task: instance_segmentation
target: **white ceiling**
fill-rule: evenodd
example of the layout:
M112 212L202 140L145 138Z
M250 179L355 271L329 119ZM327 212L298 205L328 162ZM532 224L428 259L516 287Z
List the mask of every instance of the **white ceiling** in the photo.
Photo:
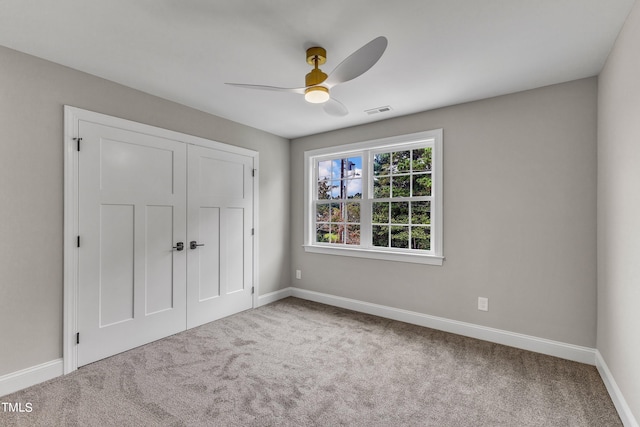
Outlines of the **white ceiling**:
M0 0L0 44L222 117L289 138L297 137L590 76L598 75L634 0L195 0ZM305 60L305 49L316 44L326 48L328 59L322 69L327 73L358 48L379 35L386 36L390 44L380 61L364 75L334 88L331 94L347 106L351 113L345 117L328 116L320 106L306 103L301 95L245 89L223 85L228 82L294 87L304 86L304 75L311 69ZM369 116L363 111L388 104L393 111Z

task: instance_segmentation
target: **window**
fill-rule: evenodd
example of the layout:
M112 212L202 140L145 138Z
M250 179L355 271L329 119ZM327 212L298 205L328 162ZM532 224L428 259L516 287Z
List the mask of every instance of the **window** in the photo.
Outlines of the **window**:
M311 252L441 265L443 260L442 251L442 129L396 137L305 152L305 250Z
M316 242L335 244L360 245L360 200L362 196L362 156L345 158L320 160L317 165L317 177L315 209L316 215Z

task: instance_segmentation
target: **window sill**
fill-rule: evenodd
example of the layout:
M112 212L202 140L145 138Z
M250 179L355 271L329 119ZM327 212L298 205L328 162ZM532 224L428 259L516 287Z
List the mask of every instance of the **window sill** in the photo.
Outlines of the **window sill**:
M339 247L331 247L311 245L303 245L305 252L316 253L340 256L346 256L382 260L442 266L444 260L443 256L416 254L410 253L390 252L366 249Z

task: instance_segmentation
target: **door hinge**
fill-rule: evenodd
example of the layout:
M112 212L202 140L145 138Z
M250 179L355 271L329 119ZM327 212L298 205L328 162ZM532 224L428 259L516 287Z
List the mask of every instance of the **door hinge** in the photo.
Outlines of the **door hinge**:
M252 169L252 177L255 177L257 170L258 169Z
M253 227L251 230L251 234L252 236L255 235L255 230Z
M77 142L77 150L79 153L80 149L80 143L82 140L83 139L79 137L77 138L73 138L73 140Z
M80 248L80 237L78 234L77 238L77 242L75 243L77 243L77 247Z
M251 293L254 294L255 290L255 289L252 285L252 288Z
M79 344L80 340L80 335L78 331L76 334L76 344Z

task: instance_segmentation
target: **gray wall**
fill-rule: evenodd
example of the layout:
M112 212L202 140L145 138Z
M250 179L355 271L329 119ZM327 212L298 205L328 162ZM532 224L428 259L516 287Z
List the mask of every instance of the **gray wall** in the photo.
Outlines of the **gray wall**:
M636 2L599 78L598 108L599 112L598 130L598 348L636 419L640 420L640 82L640 4Z
M65 104L259 151L260 155L260 214L259 281L261 294L289 286L290 257L289 248L289 144L288 140L130 89L102 79L4 48L0 47L0 322L2 329L0 344L0 375L12 372L62 357L63 269L63 108Z
M291 144L292 269L302 269L302 279L297 281L292 274L291 282L296 287L593 348L596 343L596 161L597 82L595 77L572 82L393 119L366 125L293 140ZM305 253L303 249L303 154L306 150L437 128L444 128L444 263L441 267ZM490 298L490 312L477 311L477 296Z

